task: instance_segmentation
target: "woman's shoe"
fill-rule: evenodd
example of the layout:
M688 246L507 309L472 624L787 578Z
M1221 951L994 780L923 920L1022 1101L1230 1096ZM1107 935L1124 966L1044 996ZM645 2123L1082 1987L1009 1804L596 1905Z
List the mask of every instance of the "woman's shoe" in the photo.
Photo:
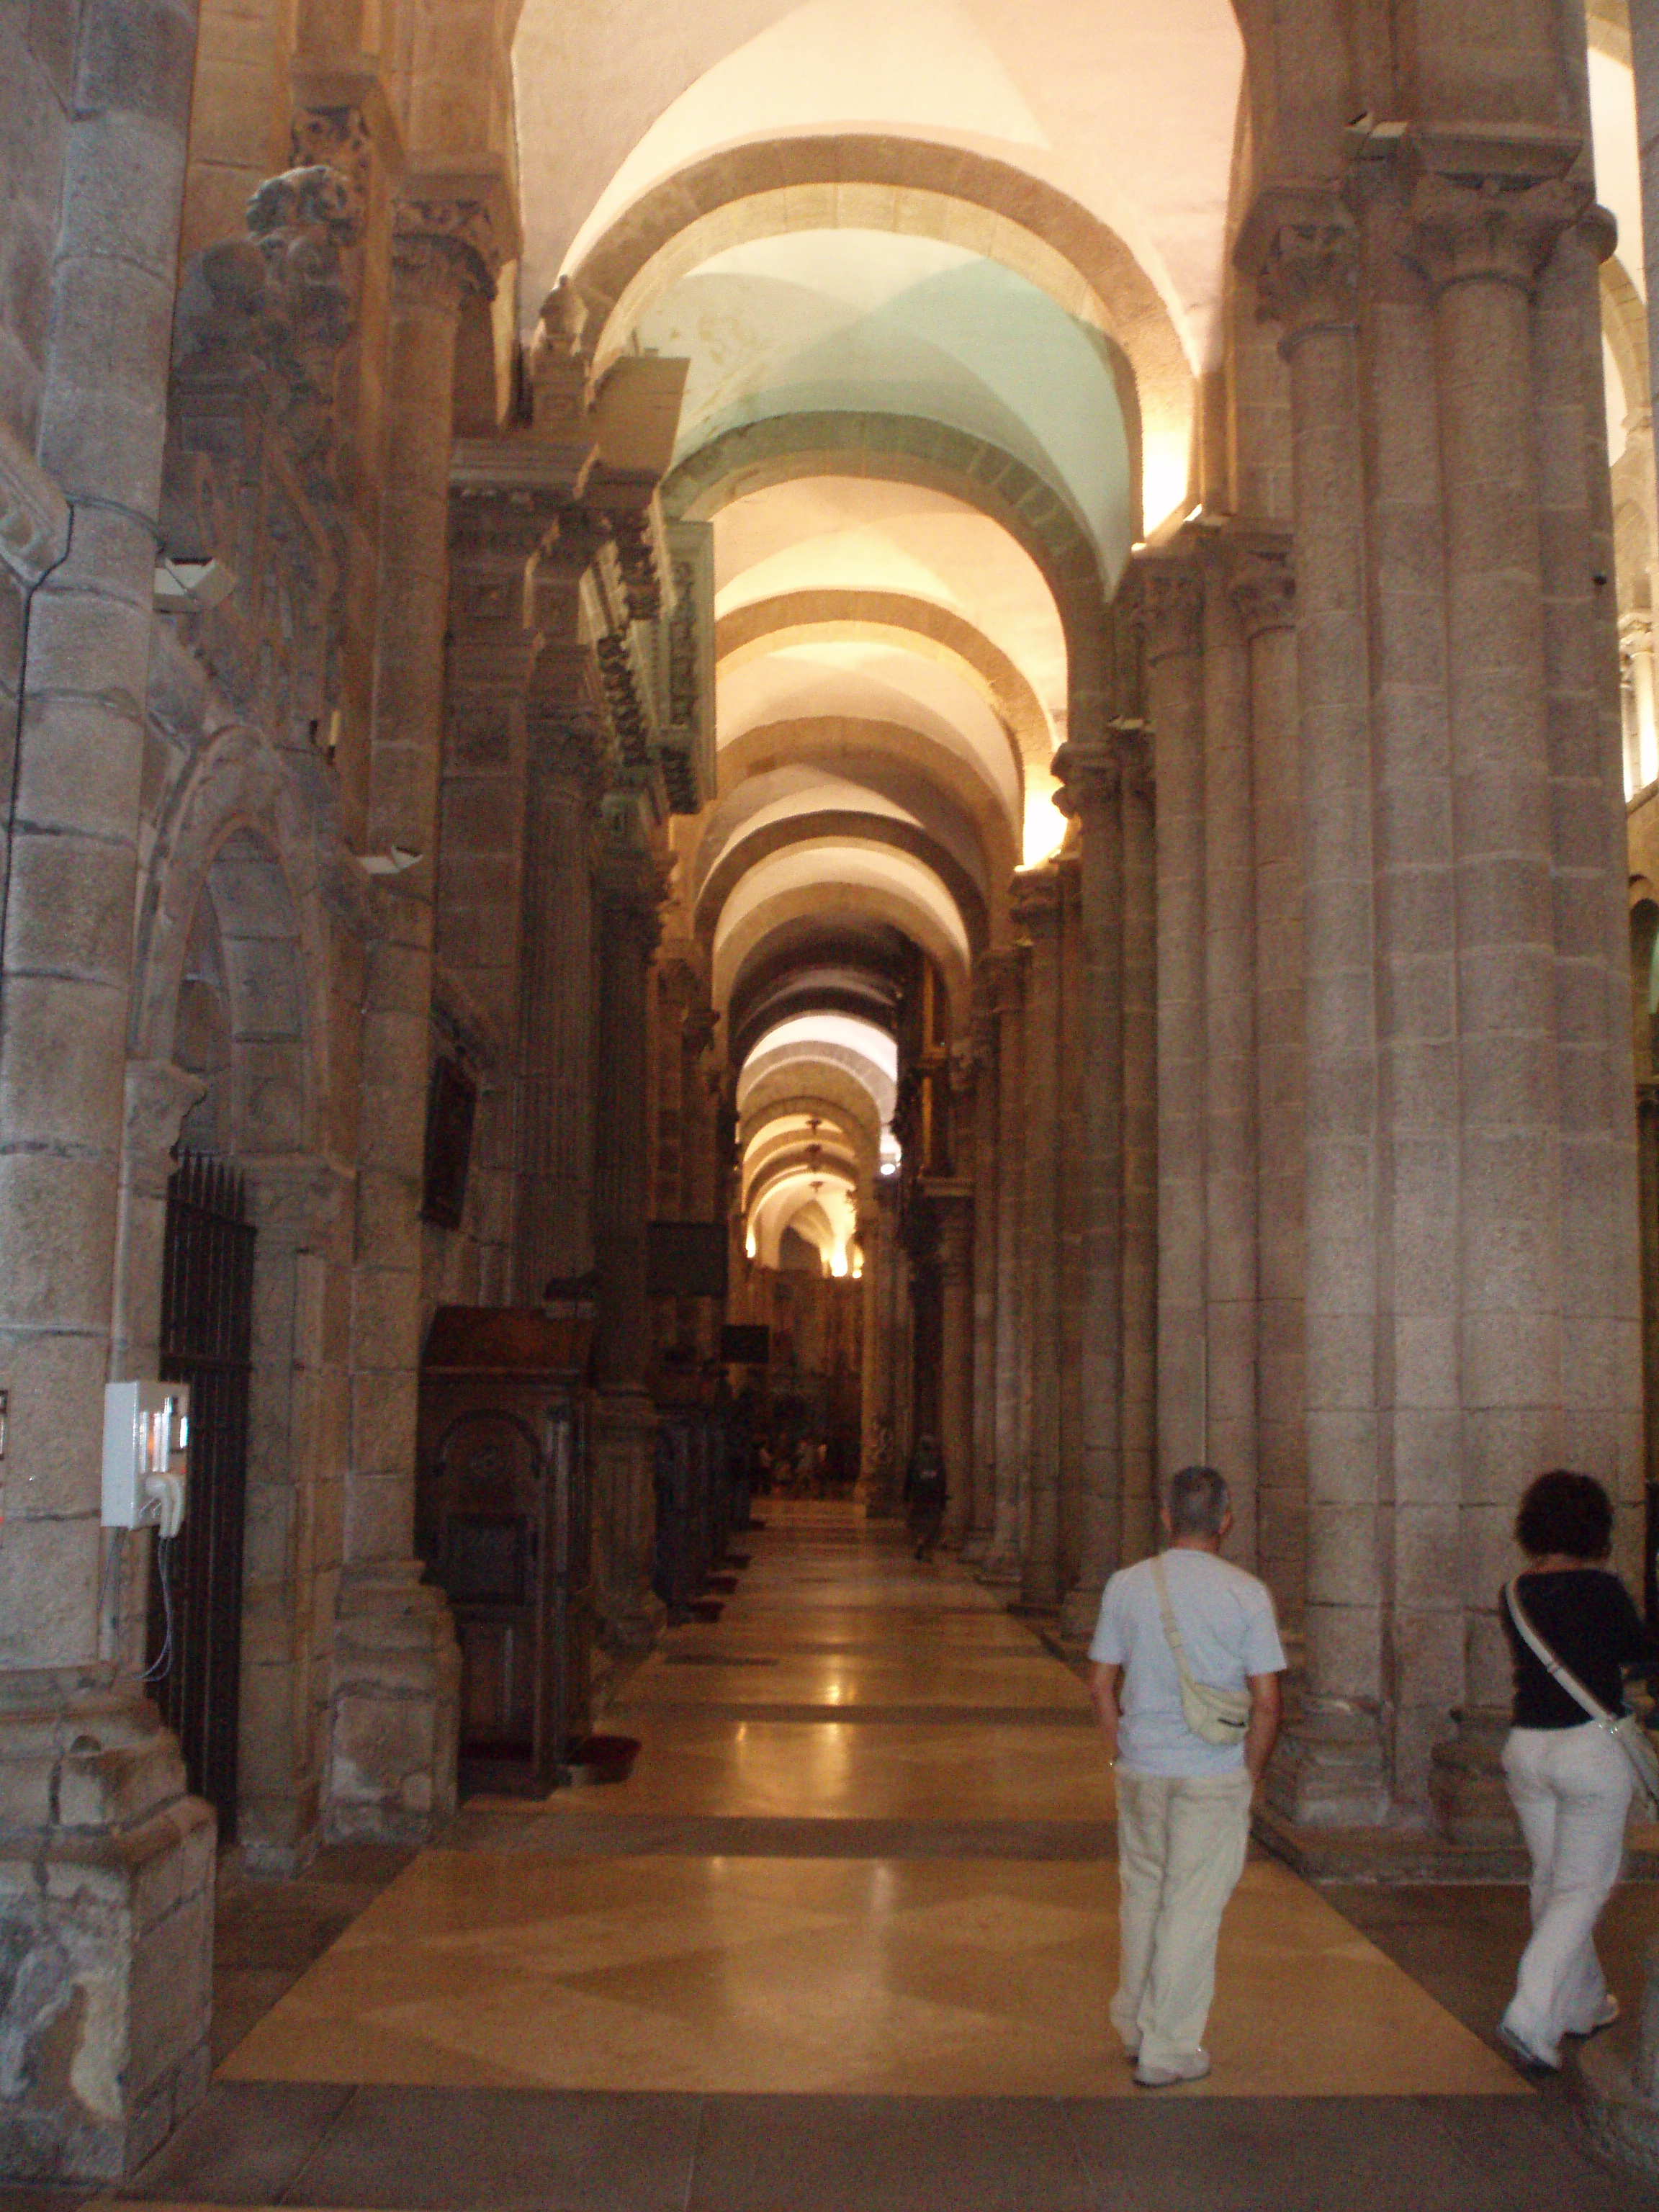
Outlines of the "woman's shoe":
M1619 1999L1610 1992L1604 2000L1601 2007L1590 2024L1586 2027L1568 2029L1563 2032L1578 2038L1591 2037L1616 2023L1620 2017L1621 2008Z
M1497 2031L1499 2039L1528 2070L1553 2073L1560 2070L1559 2057L1547 2056L1504 2021L1499 2021Z

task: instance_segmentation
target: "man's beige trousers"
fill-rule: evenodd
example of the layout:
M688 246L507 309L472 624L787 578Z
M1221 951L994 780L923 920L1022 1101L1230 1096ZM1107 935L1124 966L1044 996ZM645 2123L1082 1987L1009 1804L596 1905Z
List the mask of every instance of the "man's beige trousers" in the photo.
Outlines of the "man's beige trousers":
M1252 1786L1247 1772L1193 1778L1137 1776L1119 1771L1116 1777L1118 1850L1121 1888L1121 1979L1110 2017L1126 2047L1139 2051L1142 2065L1157 2068L1199 2052L1214 1990L1217 1945L1222 1914L1243 1869L1249 1837Z

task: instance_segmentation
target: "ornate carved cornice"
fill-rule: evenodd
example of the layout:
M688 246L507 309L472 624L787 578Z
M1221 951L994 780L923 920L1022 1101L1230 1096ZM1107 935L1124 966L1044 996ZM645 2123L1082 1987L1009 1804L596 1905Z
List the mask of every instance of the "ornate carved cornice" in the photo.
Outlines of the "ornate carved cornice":
M1293 629L1295 623L1295 575L1291 533L1267 525L1243 525L1225 533L1220 549L1227 570L1229 594L1248 639L1252 640L1277 629Z
M1233 253L1236 267L1256 286L1260 319L1279 322L1285 332L1283 349L1286 353L1316 333L1357 329L1359 236L1355 220L1334 185L1286 181L1263 186L1241 228Z
M1195 655L1200 651L1203 608L1203 580L1194 553L1183 545L1173 544L1166 547L1144 549L1132 556L1125 605L1131 625L1141 639L1148 662L1178 654Z
M1086 833L1090 824L1116 808L1122 779L1121 759L1109 733L1104 732L1073 738L1056 751L1051 766L1060 784L1054 802L1060 811L1081 822Z
M501 166L458 169L447 165L408 171L400 181L394 209L392 252L394 299L399 305L458 313L468 296L493 300L498 270L519 249L519 229Z

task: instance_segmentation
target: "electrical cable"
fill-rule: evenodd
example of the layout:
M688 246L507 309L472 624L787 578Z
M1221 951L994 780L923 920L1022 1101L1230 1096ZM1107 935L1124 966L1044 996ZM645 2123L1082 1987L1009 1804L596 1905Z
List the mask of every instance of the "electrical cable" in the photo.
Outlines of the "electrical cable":
M156 1571L162 1595L165 1626L161 1650L152 1665L139 1679L141 1682L149 1683L160 1680L169 1671L172 1661L174 1630L173 1604L171 1583L171 1564L175 1539L158 1536L155 1547Z

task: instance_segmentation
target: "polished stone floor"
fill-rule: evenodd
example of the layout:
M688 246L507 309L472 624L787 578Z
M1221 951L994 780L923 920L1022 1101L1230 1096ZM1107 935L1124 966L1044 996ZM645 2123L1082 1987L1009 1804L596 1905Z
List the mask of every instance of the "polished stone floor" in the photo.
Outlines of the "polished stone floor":
M904 2212L1213 2207L1611 2212L1651 2201L1590 2166L1572 2145L1559 2090L1540 2095L1508 2065L1490 2033L1521 1939L1525 1903L1516 1890L1315 1891L1269 1858L1254 1857L1224 1929L1209 2081L1152 2097L1135 2090L1104 2023L1115 1954L1110 1786L1079 1677L957 1565L916 1565L896 1530L868 1528L848 1506L773 1502L720 1620L676 1629L627 1683L605 1724L642 1743L632 1780L547 1801L473 1800L440 1849L416 1855L332 1853L302 1884L229 1893L221 1918L219 2074L207 2106L126 2193L161 2203L562 2212ZM1630 1996L1655 1893L1626 1891L1607 1921L1609 1966Z

